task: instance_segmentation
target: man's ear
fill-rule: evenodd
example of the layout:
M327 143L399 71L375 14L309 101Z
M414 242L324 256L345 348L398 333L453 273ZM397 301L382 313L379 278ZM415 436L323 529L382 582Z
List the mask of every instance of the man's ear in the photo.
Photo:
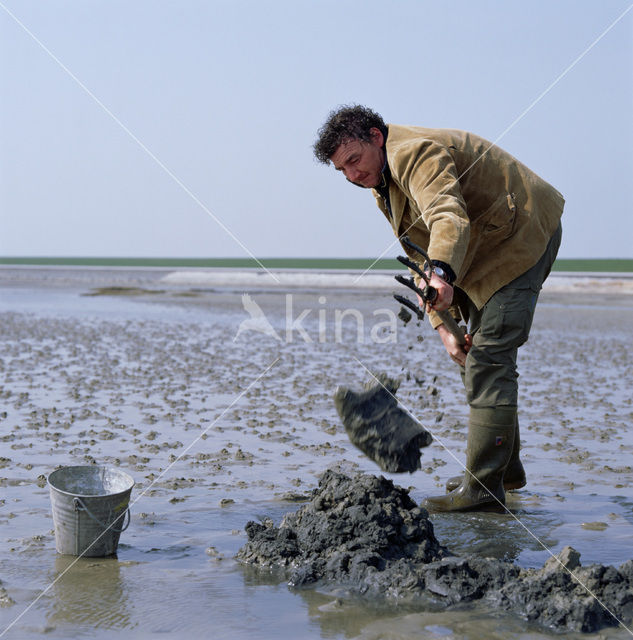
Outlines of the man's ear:
M382 132L377 127L372 127L369 131L370 136L373 144L381 148L384 143L384 137Z

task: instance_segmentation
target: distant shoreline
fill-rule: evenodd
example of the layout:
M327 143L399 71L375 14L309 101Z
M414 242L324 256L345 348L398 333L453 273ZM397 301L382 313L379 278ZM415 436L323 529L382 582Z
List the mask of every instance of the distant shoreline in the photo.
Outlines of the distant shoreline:
M106 257L0 257L0 265L11 266L117 267L204 268L248 269L264 267L268 269L355 270L390 271L404 268L396 259L388 258L375 259L369 258L261 258L259 264L255 259L245 258L140 258L124 257L120 258ZM557 259L552 270L559 272L584 272L633 273L633 258L631 259Z
M67 287L96 292L107 289L110 295L154 294L180 292L198 293L214 290L241 291L319 291L344 289L351 292L394 291L394 274L403 273L404 268L367 270L334 268L276 268L264 269L260 267L198 267L69 265L14 265L0 264L0 289L31 288L59 289ZM615 294L630 300L633 296L633 272L594 271L590 272L570 271L556 271L550 275L543 287L544 292L578 294L582 297Z

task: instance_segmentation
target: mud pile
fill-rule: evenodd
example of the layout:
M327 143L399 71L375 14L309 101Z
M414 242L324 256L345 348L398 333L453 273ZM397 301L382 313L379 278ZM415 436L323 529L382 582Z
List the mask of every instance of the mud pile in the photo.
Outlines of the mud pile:
M433 526L424 510L419 508L404 490L383 477L360 475L353 480L329 469L323 475L311 501L294 513L286 515L278 529L269 521L262 523L249 522L245 527L249 540L236 556L242 561L264 567L287 567L289 583L296 586L319 582L336 583L363 594L380 595L387 589L392 596L400 596L419 586L418 567L448 555L447 550L438 543L433 531Z
M238 560L262 568L280 570L291 586L326 585L340 587L364 596L427 606L446 606L478 601L517 613L526 619L560 630L591 631L633 620L633 559L618 569L597 565L581 568L578 561L579 553L567 547L557 559L550 559L542 569L522 569L508 562L474 556L456 557L438 541L426 511L418 507L405 490L383 477L362 474L352 477L327 469L309 502L294 513L286 514L278 528L269 520L260 523L250 522L246 525L248 541L237 554ZM586 586L597 597L592 597L582 585Z

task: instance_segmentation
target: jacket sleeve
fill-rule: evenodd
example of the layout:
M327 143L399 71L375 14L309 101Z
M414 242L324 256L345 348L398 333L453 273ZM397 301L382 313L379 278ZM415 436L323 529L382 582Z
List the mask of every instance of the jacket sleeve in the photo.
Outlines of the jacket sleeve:
M413 220L413 225L424 224L430 232L428 252L431 259L443 261L451 266L458 278L468 245L470 234L470 226L454 160L446 147L429 140L417 141L409 145L404 145L396 150L391 161L392 167L392 177L400 183L402 189L410 200L414 202L421 216Z

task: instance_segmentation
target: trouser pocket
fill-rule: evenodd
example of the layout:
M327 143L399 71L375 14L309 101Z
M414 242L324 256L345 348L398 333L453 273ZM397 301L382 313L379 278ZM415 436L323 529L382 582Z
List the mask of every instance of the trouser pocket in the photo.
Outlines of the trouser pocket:
M483 343L492 340L508 348L517 348L527 341L531 327L539 291L535 285L521 288L513 288L505 287L496 293L489 301L484 309L479 333Z
M503 405L517 405L517 378L516 361L518 348L527 341L539 292L537 286L510 287L506 286L493 295L481 311L479 328L473 335L473 344L467 356L464 379L468 402L473 407L493 407Z

